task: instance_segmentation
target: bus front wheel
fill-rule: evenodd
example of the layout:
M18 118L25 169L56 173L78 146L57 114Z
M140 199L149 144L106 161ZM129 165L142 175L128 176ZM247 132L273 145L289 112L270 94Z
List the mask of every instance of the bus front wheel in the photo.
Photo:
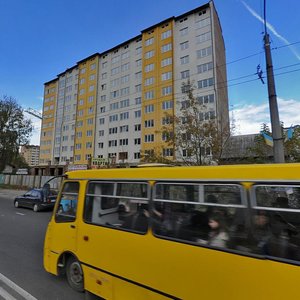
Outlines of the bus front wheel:
M83 273L81 266L79 262L76 258L72 257L70 257L67 262L66 270L66 274L69 285L75 290L79 292L84 292L84 288Z

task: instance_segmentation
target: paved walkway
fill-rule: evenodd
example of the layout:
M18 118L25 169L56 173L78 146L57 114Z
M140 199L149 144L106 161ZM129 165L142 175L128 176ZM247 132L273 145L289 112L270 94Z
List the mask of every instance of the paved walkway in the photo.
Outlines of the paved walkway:
M6 196L12 198L23 194L28 190L20 190L10 189L6 189L0 188L0 196L4 197Z

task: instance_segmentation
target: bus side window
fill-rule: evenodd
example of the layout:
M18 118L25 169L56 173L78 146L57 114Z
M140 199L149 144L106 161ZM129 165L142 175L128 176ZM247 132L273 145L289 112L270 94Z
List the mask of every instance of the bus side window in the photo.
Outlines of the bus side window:
M258 185L254 186L252 191L253 219L254 232L253 236L254 240L254 251L260 254L273 257L300 261L300 255L300 186L290 185Z
M58 222L63 222L74 221L76 217L77 206L79 189L79 183L77 182L66 182L63 187L61 195L59 201L57 210L55 216L55 220Z
M154 209L160 212L162 218L153 221L153 231L156 235L168 237L194 242L200 245L206 245L218 247L231 248L240 249L247 239L245 224L246 207L241 185L235 184L186 184L188 183L179 184L161 183L155 185L154 202ZM218 223L216 228L211 224ZM220 241L217 241L218 237Z
M146 233L148 228L148 218L149 214L148 209L148 186L146 183L132 182L117 182L113 183L97 182L89 182L88 191L85 202L84 219L87 222L94 224L108 226L141 233ZM108 185L112 185L112 187L108 189Z

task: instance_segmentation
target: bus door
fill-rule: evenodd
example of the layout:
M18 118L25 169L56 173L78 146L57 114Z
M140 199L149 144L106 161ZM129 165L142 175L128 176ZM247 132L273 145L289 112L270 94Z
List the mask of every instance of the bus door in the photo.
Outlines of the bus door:
M77 218L76 218L78 198L79 188L79 182L71 181L64 183L62 191L56 207L55 215L54 217L56 222L51 224L51 234L56 238L51 240L51 250L57 253L61 253L65 250L75 253L77 249L77 245L76 241L77 237Z

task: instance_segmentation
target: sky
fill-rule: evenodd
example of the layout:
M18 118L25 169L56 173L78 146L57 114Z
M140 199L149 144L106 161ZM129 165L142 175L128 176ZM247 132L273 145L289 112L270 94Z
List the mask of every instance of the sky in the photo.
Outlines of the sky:
M42 111L44 83L53 79L59 74L83 59L97 52L101 53L138 35L142 30L173 16L178 16L206 3L201 0L154 0L150 1L132 0L106 0L0 0L0 96L7 95L15 98L24 109L31 108ZM263 0L214 0L221 24L226 50L229 105L231 122L235 124L235 134L243 134L258 133L262 123L270 123L267 85L264 77L264 85L256 73L258 64L263 72L262 76L266 77L263 41L264 28L263 21ZM300 30L300 1L294 0L276 1L266 0L266 8L267 30L270 35L278 105L280 119L286 127L300 123ZM25 115L33 120L34 128L31 144L39 144L41 121L28 114Z

